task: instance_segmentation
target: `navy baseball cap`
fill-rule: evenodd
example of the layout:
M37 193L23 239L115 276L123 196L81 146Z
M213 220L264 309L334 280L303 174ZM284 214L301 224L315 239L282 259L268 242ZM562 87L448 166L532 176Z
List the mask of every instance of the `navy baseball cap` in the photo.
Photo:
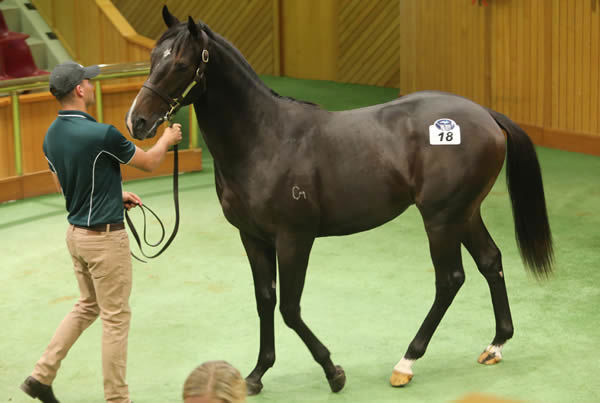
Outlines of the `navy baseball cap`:
M55 67L50 74L49 83L50 91L55 97L59 98L69 93L79 84L85 79L90 79L95 77L100 74L100 69L98 65L86 67L72 61L68 61L60 64Z

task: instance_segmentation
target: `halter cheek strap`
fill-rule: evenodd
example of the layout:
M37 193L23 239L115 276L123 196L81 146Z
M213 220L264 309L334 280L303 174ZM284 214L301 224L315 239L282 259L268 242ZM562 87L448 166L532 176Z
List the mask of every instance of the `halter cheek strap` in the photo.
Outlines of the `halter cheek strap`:
M154 84L146 80L142 86L143 87L148 89L158 96L169 105L169 110L162 119L163 120L170 121L173 115L180 107L184 99L195 86L201 82L204 77L204 72L198 67L195 73L194 79L189 83L180 96L176 98L172 98L154 85ZM202 63L207 64L209 60L209 51L203 48L202 55Z

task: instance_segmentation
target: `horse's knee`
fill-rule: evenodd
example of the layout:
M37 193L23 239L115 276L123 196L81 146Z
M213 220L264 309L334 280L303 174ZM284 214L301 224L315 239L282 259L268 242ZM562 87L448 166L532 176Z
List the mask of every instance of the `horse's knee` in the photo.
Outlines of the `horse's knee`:
M260 317L267 315L272 315L274 311L276 304L277 300L275 291L271 289L262 289L256 292L257 310Z
M295 305L294 306L290 306L280 305L280 312L283 318L285 324L292 329L296 327L299 323L300 317L300 307Z

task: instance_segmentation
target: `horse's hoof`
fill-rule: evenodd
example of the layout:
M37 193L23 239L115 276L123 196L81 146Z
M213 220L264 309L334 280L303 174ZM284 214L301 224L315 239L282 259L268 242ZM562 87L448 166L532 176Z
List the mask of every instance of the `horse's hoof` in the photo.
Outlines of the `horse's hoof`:
M478 359L478 363L486 365L492 365L497 363L501 361L502 359L501 357L497 356L494 352L490 352L486 350L486 351L482 352Z
M330 379L328 379L329 384L332 391L332 392L336 393L342 390L345 384L346 380L345 372L344 371L342 367L338 365L336 365L336 372L334 376Z
M390 384L394 387L402 387L408 384L411 380L413 376L413 374L407 374L394 370L390 378Z
M502 361L501 346L497 346L489 345L481 354L478 359L478 363L486 365L492 365Z
M246 379L247 395L250 396L256 395L260 393L263 387L263 385L261 381L260 380L256 381L251 380L247 378Z

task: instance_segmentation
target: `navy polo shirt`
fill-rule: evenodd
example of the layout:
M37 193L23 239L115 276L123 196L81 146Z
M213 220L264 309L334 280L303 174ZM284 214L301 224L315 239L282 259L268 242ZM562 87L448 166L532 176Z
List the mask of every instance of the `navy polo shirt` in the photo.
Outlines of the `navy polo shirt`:
M136 146L128 140L112 125L99 123L87 113L76 110L60 110L56 119L49 128L43 141L43 150L51 170L57 174L66 202L69 223L81 226L93 226L99 224L118 223L123 221L122 179L119 164L126 164L134 157Z

